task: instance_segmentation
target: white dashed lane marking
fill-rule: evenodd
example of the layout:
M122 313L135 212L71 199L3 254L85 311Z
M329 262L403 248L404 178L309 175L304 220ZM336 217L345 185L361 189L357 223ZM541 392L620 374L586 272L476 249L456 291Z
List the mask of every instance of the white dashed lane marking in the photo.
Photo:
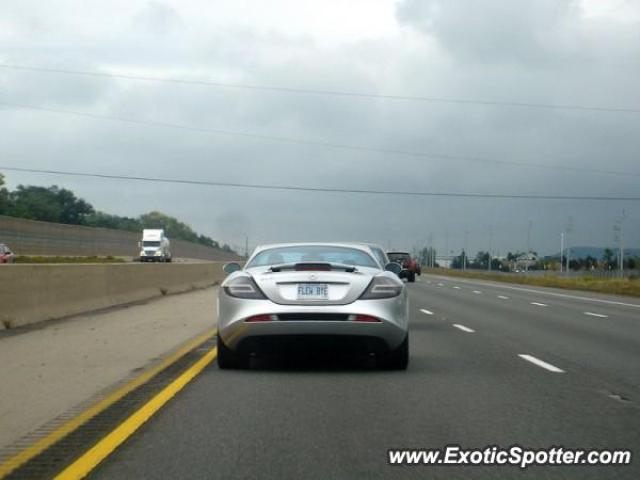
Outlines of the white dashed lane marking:
M460 289L460 287L458 286L453 286L454 289Z
M453 326L454 327L464 332L469 333L473 333L476 332L472 329L463 325L459 324L452 324Z
M421 312L427 315L433 315L433 312L425 309L420 309Z
M482 294L482 292L478 290L473 290L473 293L476 294Z
M498 298L504 300L508 300L509 298L509 297L502 295L498 295L497 299Z
M531 355L525 354L519 354L518 356L523 359L535 365L554 373L563 373L565 371L551 364L537 358Z
M532 305L543 307L547 307L548 305L543 303L533 302L531 302L531 306Z
M590 312L584 312L585 315L602 318L608 318L608 315L601 314Z

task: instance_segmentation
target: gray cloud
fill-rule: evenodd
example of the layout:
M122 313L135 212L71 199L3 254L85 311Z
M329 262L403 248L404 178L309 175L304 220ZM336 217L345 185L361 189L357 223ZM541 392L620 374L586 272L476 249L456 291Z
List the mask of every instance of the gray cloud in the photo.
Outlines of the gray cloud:
M274 27L232 20L210 24L177 3L143 2L130 6L110 32L110 22L93 19L94 34L81 21L91 13L75 12L81 20L70 20L71 6L35 6L29 11L0 5L0 16L13 27L4 33L0 62L268 85L508 101L639 107L640 99L636 84L640 74L639 25L611 18L587 17L577 2L467 2L403 0L396 4L394 33L330 42L312 31L301 33L284 24ZM448 155L638 172L639 115L319 96L0 70L0 97L4 100L185 125ZM2 162L34 167L237 182L405 190L505 193L600 194L637 193L638 177L620 177L488 163L449 161L325 148L0 108ZM528 220L534 223L532 243L538 251L553 252L569 215L575 219L575 243L612 244L612 223L623 207L629 212L628 242L640 243L638 205L391 197L258 191L70 179L8 173L10 183L61 184L71 188L105 211L133 215L156 208L185 219L201 232L243 247L245 234L253 242L322 239L363 239L405 248L424 243L432 232L440 249L461 249L467 229L470 249L487 248L489 224L494 226L494 247L501 251L525 248ZM360 21L367 22L366 4Z

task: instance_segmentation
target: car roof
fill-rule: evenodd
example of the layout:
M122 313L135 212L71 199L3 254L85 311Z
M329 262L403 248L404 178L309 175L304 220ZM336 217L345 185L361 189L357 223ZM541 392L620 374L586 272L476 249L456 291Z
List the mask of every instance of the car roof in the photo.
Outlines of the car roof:
M258 245L254 250L247 260L247 264L259 253L266 250L277 248L303 246L313 246L336 247L355 249L363 252L368 255L379 265L378 260L369 246L365 244L352 242L294 242L290 243L282 243Z
M333 247L354 248L363 251L367 253L371 253L367 245L362 243L338 242L294 242L290 243L285 243L265 244L257 246L254 250L252 256L262 251L275 248L303 246L324 246Z

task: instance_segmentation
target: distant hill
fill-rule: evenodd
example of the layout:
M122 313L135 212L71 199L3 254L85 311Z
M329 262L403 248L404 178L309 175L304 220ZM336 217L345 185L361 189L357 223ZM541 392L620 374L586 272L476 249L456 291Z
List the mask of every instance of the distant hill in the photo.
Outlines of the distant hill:
M571 247L571 258L585 258L590 256L600 260L603 256L606 247L574 246L576 247ZM625 248L625 256L640 256L640 248ZM608 247L617 255L618 251L618 247ZM559 258L560 254L559 252L555 254L547 257L549 258Z

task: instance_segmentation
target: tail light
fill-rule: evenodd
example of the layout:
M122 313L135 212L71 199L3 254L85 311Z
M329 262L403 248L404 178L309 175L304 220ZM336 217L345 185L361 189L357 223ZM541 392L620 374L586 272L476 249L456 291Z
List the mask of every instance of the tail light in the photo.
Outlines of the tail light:
M263 314L259 315L256 315L249 317L245 320L245 322L254 323L263 322L267 322L277 320L277 316L275 315Z
M349 320L356 322L369 323L381 323L381 320L376 317L368 315L363 315L357 314L359 315L350 315Z
M361 300L391 298L400 295L403 289L403 285L399 279L381 275L373 278L367 289L360 298Z
M245 276L240 276L230 280L223 285L223 288L226 294L232 297L246 299L264 299L266 298L262 292L251 277Z

